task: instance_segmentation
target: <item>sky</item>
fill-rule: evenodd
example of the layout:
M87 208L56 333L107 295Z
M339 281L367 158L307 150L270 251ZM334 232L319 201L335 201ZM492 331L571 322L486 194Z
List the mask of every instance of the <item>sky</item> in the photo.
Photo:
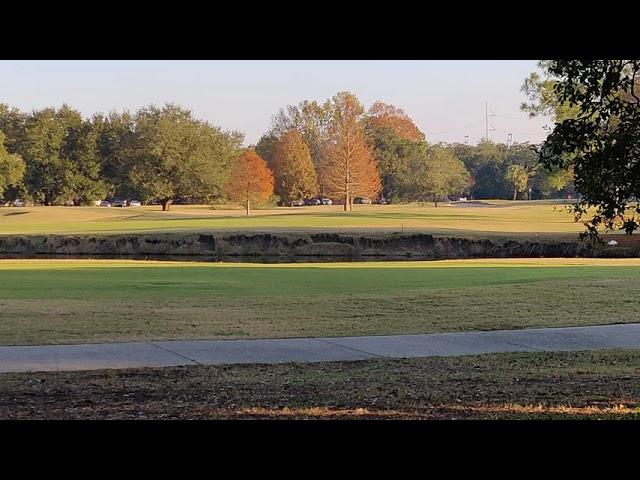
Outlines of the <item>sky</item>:
M525 77L537 69L535 60L411 61L288 60L186 61L85 61L14 61L2 60L0 64L0 101L25 111L67 103L88 117L97 112L135 110L149 104L176 103L191 110L195 116L227 130L236 130L245 133L245 145L253 144L269 129L271 118L281 108L307 100L324 101L340 91L352 91L367 109L377 100L402 108L425 134L429 142L465 142L466 135L470 144L476 144L485 134L485 105L488 103L490 140L506 143L508 133L512 133L513 142L540 143L546 136L543 126L553 124L549 118L530 118L518 108L526 99L520 88Z

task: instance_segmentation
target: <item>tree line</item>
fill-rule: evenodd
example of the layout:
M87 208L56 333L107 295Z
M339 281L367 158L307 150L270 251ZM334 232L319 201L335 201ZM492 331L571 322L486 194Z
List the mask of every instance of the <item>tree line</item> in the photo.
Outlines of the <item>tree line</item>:
M17 198L43 205L90 205L102 198L137 198L147 203L159 202L166 211L177 198L207 203L231 201L241 203L250 212L251 204L282 203L317 196L334 198L350 211L356 197L384 198L393 202L416 201L438 201L454 195L471 195L475 198L548 198L570 191L571 176L566 170L546 171L539 167L537 155L528 144L507 145L483 142L476 146L430 144L408 115L399 108L377 101L367 111L352 92L340 92L323 103L308 100L282 109L273 117L271 127L256 144L243 149L244 134L234 131L226 131L205 121L196 119L190 111L177 105L147 106L135 112L99 114L86 118L68 105L25 112L0 103L0 198L3 202Z

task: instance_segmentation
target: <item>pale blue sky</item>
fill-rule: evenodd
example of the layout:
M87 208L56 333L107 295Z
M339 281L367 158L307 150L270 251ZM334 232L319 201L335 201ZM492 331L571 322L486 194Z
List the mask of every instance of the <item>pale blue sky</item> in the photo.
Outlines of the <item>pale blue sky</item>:
M536 66L536 61L296 61L244 61L0 61L0 101L27 111L67 103L88 116L96 112L128 109L132 111L149 104L177 103L192 110L196 116L228 130L238 130L244 133L246 143L255 143L269 127L271 118L280 108L306 99L323 101L339 91L348 90L356 94L367 109L377 99L404 109L431 141L463 141L466 134L473 145L484 135L484 117L485 101L496 116L488 119L495 130L489 133L492 140L504 142L511 131L514 141L536 143L544 139L543 125L552 123L547 119L530 119L518 109L525 96L519 91L523 80Z

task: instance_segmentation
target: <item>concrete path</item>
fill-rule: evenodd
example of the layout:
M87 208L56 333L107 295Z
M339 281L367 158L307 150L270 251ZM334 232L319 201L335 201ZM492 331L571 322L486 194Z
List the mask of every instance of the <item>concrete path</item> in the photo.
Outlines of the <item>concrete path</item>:
M640 323L618 325L452 333L407 335L293 339L134 342L101 344L0 347L0 372L52 371L57 370L84 370L114 368L157 367L201 364L206 365L254 363L349 361L383 357L396 358L467 355L499 352L536 351L565 351L616 348L640 348Z

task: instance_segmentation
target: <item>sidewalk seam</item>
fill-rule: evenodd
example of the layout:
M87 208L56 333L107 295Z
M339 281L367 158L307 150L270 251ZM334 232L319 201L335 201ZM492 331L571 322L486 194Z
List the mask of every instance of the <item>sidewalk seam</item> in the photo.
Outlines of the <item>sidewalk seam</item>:
M198 361L180 353L174 351L168 348L152 342L144 342L150 345L151 345L176 355L185 359L198 365L204 365L204 364Z
M313 339L322 342L327 343L331 345L341 347L347 349L352 350L359 353L368 355L377 358L389 358L385 355L383 355L370 352L341 344L332 342L323 338L315 338Z

